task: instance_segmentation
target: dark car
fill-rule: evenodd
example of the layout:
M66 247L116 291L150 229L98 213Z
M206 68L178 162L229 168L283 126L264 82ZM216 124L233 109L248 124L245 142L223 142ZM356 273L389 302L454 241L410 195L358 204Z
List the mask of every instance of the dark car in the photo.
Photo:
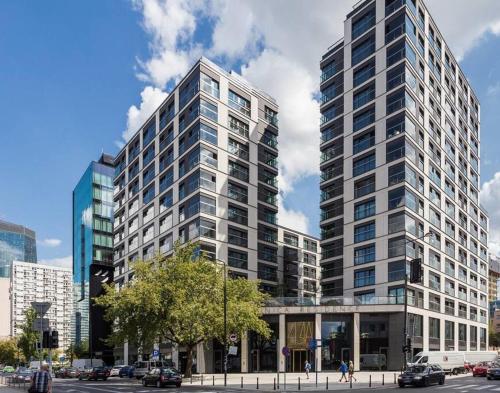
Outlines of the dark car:
M399 387L403 388L407 385L420 386L428 386L432 384L437 383L443 385L445 381L445 373L439 365L424 365L420 366L414 366L409 368L398 377L398 381Z
M11 382L14 383L24 383L28 384L31 382L32 376L32 372L28 369L22 369L24 370L16 371L11 377Z
M487 362L479 362L474 366L472 370L472 374L474 377L479 376L486 376L488 368L491 366L491 363Z
M490 365L490 366L487 370L486 375L488 380L500 378L500 364L496 363L494 363Z
M78 377L80 381L81 380L86 379L90 381L91 380L97 380L101 379L105 381L106 381L109 376L109 370L108 370L104 367L92 367L94 368L86 369L80 372Z
M143 386L153 385L160 388L169 385L175 385L176 387L180 387L182 382L182 378L179 372L172 368L155 368L150 371L143 376L142 381Z
M75 368L61 368L55 372L55 377L58 378L75 378L79 376L78 370Z
M119 369L118 376L121 378L127 377L129 378L133 378L134 374L134 366L125 366Z

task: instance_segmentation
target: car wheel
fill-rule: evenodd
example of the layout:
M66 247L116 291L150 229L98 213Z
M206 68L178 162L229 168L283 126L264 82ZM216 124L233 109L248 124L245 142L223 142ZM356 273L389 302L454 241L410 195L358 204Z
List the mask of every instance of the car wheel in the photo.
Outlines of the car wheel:
M142 382L142 386L147 386L146 380L143 379Z
M405 386L403 383L399 383L399 387L402 388L406 387Z
M428 378L427 377L424 381L424 386L427 387L430 385L430 382Z
M439 380L439 385L444 385L445 379L444 377Z
M458 374L458 370L457 369L453 369L452 373L453 375L457 375Z
M489 375L487 378L487 380L491 380L492 379Z
M182 387L181 386L181 383L177 383L176 386L178 388Z

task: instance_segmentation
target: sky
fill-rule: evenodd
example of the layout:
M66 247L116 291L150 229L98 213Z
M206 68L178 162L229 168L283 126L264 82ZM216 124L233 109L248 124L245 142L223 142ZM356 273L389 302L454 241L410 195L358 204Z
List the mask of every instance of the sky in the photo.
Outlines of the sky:
M202 54L228 69L234 69L256 86L274 96L280 105L280 205L279 222L316 235L319 231L319 60L328 47L343 35L343 20L357 0L140 0L35 1L11 0L2 2L0 18L0 117L2 124L0 135L0 218L28 226L37 232L39 262L71 267L72 239L72 190L91 161L98 159L102 151L114 154L161 102L172 87ZM500 0L426 0L427 4L444 38L458 59L481 102L481 200L491 217L490 250L500 255L500 145L497 136L500 119Z

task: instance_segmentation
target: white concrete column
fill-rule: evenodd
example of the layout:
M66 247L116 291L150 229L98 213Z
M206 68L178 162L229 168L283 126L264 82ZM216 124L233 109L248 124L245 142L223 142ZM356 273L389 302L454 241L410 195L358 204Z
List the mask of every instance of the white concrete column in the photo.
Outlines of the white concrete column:
M248 337L247 333L244 333L241 338L241 372L243 373L247 373L248 371Z
M423 317L423 332L422 336L423 340L423 351L429 351L429 320L428 316L424 314Z
M353 360L354 368L355 370L359 370L360 366L360 315L358 312L354 312L356 313L353 313Z
M454 324L454 350L457 351L458 351L459 347L458 342L458 327L459 323L455 321Z
M278 355L279 361L278 367L280 372L284 372L285 370L285 357L282 353L282 349L286 344L286 318L285 314L280 314L279 317L279 348L277 348Z
M316 349L316 363L317 371L322 371L321 365L322 361L321 356L322 347L321 349L322 341L321 330L322 318L322 314L318 313L316 314L315 315L315 337L317 341L318 346Z
M205 355L204 350L205 352L204 344L202 343L198 343L196 347L196 371L199 373L206 373L206 368ZM178 351L177 353L177 358L178 356ZM173 357L173 352L172 355Z
M129 347L128 342L125 342L123 346L123 354L124 360L123 364L125 365L129 365Z
M174 344L173 348L172 349L172 361L174 364L175 368L180 370L179 357L179 352L177 344Z
M444 351L445 349L445 321L444 319L440 319L440 351Z

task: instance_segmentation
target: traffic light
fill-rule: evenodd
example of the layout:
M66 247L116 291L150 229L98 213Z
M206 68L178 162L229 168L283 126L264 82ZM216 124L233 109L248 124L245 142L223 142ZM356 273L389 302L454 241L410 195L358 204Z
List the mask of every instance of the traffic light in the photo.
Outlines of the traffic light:
M42 348L46 349L50 348L50 332L48 331L44 331L43 334L42 344Z
M422 283L422 262L421 258L417 258L410 261L410 283Z
M55 349L59 347L58 335L58 331L54 330L53 332L52 330L50 344L50 348Z
M406 342L404 346L403 344L402 351L406 353L407 352L411 352L411 349L412 341L410 337L409 336L406 340Z

